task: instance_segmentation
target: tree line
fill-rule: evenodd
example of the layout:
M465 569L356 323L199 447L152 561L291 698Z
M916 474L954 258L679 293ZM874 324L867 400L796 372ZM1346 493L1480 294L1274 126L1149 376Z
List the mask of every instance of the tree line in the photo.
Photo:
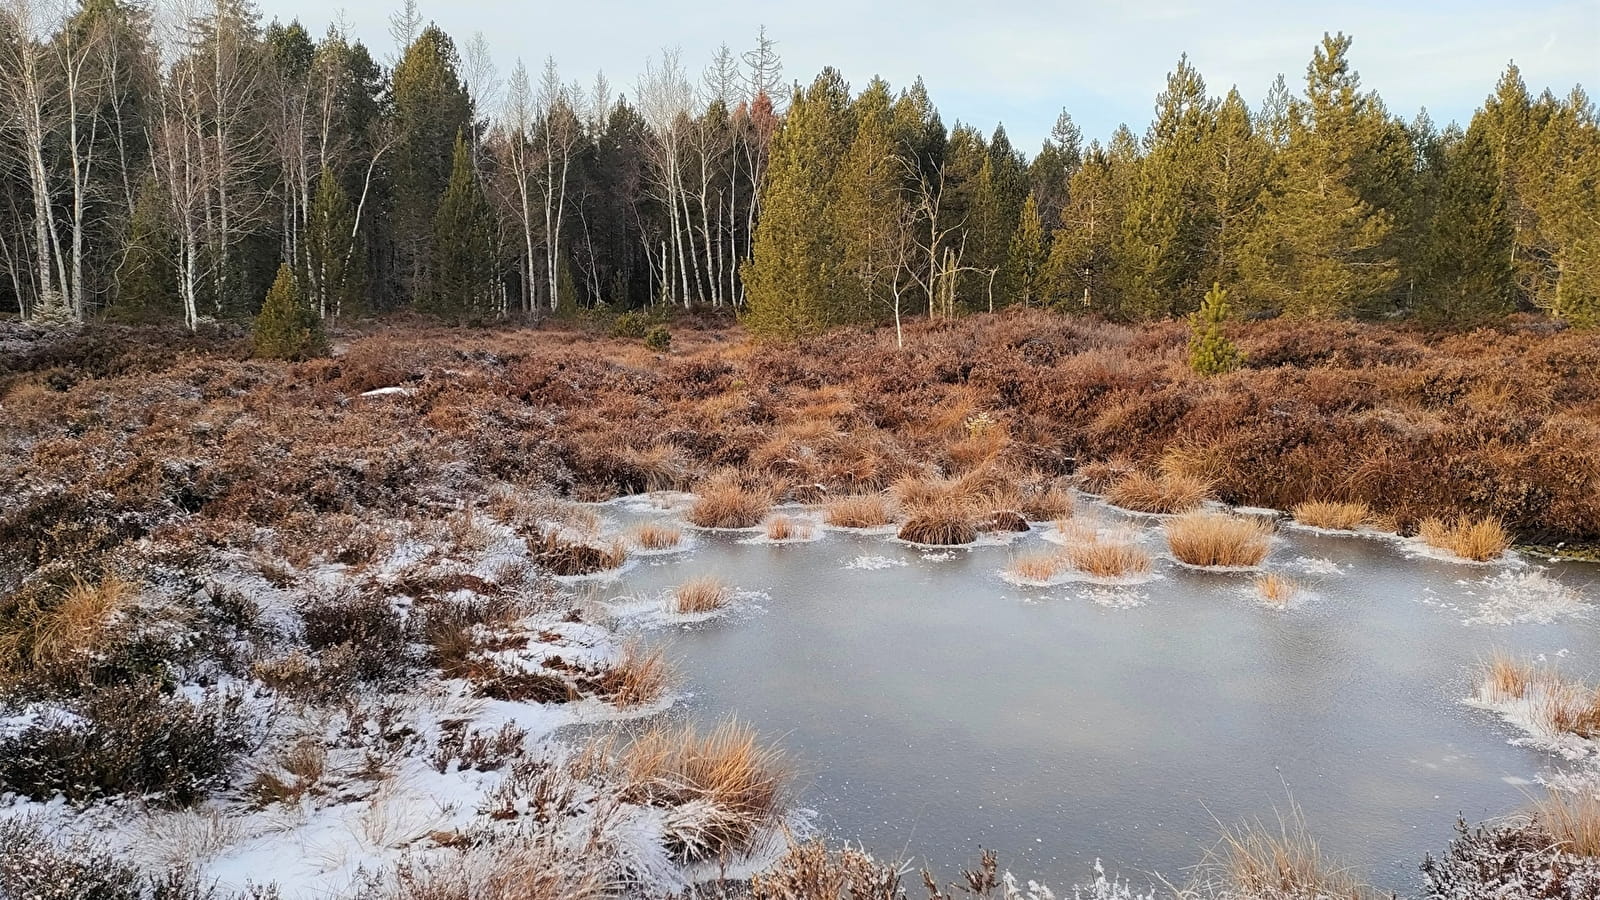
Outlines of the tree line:
M1394 116L1351 70L1347 36L1324 36L1297 92L1281 76L1258 109L1233 90L1216 98L1188 59L1178 61L1142 138L1127 128L1087 145L1067 112L1031 160L1005 134L943 122L921 80L897 92L878 78L857 94L830 68L807 86L785 85L775 44L762 32L745 53L724 46L697 75L671 50L649 63L630 94L615 92L603 74L586 83L565 81L554 62L497 72L480 34L460 47L409 3L391 18L394 56L384 61L335 26L316 39L299 22L266 24L248 0L66 0L0 0L0 300L23 319L205 322L254 316L283 268L297 303L318 320L414 308L452 319L487 320L579 310L703 305L737 310L758 333L801 336L843 323L894 321L1027 303L1127 319L1190 315L1213 284L1228 290L1229 307L1245 315L1410 316L1442 324L1467 324L1518 309L1538 309L1582 325L1600 324L1600 146L1594 106L1582 92L1531 94L1513 65L1465 129Z

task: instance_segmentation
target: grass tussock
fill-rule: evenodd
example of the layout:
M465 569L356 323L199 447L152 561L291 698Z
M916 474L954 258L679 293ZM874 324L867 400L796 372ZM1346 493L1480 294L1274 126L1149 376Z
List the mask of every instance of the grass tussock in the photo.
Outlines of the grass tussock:
M801 540L809 540L814 534L814 527L811 523L788 516L781 515L772 517L766 524L766 536L772 541Z
M1203 567L1249 568L1259 565L1269 552L1272 529L1270 524L1258 518L1207 512L1191 512L1168 521L1165 526L1169 546L1177 559L1186 564Z
M1496 559L1512 546L1512 538L1500 521L1491 517L1475 519L1461 518L1448 522L1435 516L1420 521L1417 535L1428 545L1463 559L1480 562Z
M1552 789L1532 804L1531 816L1549 835L1563 853L1590 858L1600 857L1600 798L1587 791L1569 792Z
M1588 739L1600 739L1600 688L1562 678L1558 673L1538 666L1526 659L1498 651L1482 666L1479 679L1479 699L1492 705L1526 700L1531 717L1538 726L1553 734L1569 734Z
M599 688L611 702L620 707L634 707L650 705L665 696L671 685L671 672L662 649L646 650L636 641L629 641L622 648L617 658L599 679Z
M20 592L0 601L0 688L26 680L60 680L74 678L102 650L110 636L110 626L117 613L130 605L136 593L132 583L110 574L95 582L88 582L74 575L68 584L56 590L47 585L38 590Z
M1267 573L1257 577L1254 581L1255 590L1264 604L1276 609L1285 609L1300 591L1299 585L1291 579L1276 573Z
M1197 509L1210 495L1211 485L1205 480L1189 475L1173 472L1157 476L1136 471L1114 481L1105 492L1106 499L1114 505L1134 511L1156 514L1178 514Z
M747 488L733 473L723 472L704 481L695 487L696 498L687 514L688 521L697 526L707 528L750 528L759 525L771 507L771 498L766 492Z
M1059 483L1053 480L1045 483L1032 485L1022 493L1016 508L1028 521L1036 522L1051 521L1068 518L1073 514L1074 502L1071 493Z
M884 526L893 521L893 512L888 497L876 494L859 494L843 497L828 503L824 508L825 521L828 525L843 528L872 528Z
M1053 550L1027 553L1014 557L1007 567L1007 572L1017 579L1032 582L1048 582L1057 576L1067 567L1068 563L1062 552Z
M1376 900L1378 895L1356 878L1349 869L1330 862L1307 829L1303 815L1296 809L1286 816L1279 815L1276 829L1259 823L1224 830L1222 840L1201 865L1197 882L1179 895L1189 900L1217 898L1261 898L1265 900Z
M732 600L733 593L730 587L714 576L699 576L686 581L675 590L671 596L671 611L680 614L704 614L723 608Z
M630 530L629 537L637 547L646 550L666 550L678 547L682 540L682 529L671 525L660 523L643 523Z
M939 499L917 504L897 534L900 539L914 543L938 546L952 546L969 544L976 540L977 528L972 520L971 509L967 504L954 499Z
M1296 504L1291 510L1291 515L1296 521L1309 526L1331 530L1349 531L1356 530L1368 524L1372 518L1370 506L1364 502L1349 502L1325 500L1313 500Z
M1062 521L1056 526L1066 540L1065 558L1072 567L1090 576L1101 578L1122 578L1146 575L1153 569L1150 555L1133 541L1131 535L1100 536L1095 528Z
M773 821L781 807L789 775L781 750L762 744L754 730L731 720L704 734L689 725L672 729L657 727L637 737L622 753L621 765L633 793L656 805L681 808L695 804L700 815L675 822L669 837L680 857L689 860L707 859L748 848L761 829Z

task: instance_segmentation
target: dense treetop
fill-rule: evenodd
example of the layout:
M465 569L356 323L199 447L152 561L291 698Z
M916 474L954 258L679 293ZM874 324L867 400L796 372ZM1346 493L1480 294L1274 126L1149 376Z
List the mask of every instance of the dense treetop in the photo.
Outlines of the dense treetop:
M333 28L318 39L298 22L266 24L248 0L217 0L174 30L151 25L176 18L125 0L85 0L53 22L18 0L0 12L0 305L37 321L243 319L257 315L282 265L293 275L295 300L320 320L414 306L451 319L483 320L564 310L706 305L736 309L758 333L792 337L838 325L944 316L1020 303L1128 319L1191 316L1214 284L1237 316L1410 317L1435 325L1468 325L1516 310L1539 310L1581 326L1600 325L1600 142L1594 105L1581 89L1533 94L1512 64L1465 128L1396 115L1356 75L1349 36L1324 34L1301 78L1280 78L1255 110L1233 89L1218 93L1187 58L1179 58L1141 136L1128 128L1087 144L1067 111L1030 159L1005 134L943 121L920 80L899 90L877 78L857 92L832 68L805 85L785 86L775 44L763 33L745 54L724 47L697 77L670 51L651 63L628 96L598 76L591 85L564 81L552 59L534 76L521 63L502 79L478 39L463 47L408 6L396 15L390 64Z

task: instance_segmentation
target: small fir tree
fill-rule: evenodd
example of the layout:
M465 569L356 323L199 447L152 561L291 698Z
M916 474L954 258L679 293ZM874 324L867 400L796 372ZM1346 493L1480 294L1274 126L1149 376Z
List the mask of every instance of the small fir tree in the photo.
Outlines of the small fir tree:
M1228 315L1227 291L1221 288L1218 282L1206 294L1200 307L1190 318L1192 332L1188 347L1190 365L1199 375L1208 376L1234 371L1242 365L1243 355L1224 333L1222 326Z
M327 341L320 318L303 300L291 266L284 262L279 268L276 277L255 320L253 332L254 353L259 357L297 361L324 354L327 349Z

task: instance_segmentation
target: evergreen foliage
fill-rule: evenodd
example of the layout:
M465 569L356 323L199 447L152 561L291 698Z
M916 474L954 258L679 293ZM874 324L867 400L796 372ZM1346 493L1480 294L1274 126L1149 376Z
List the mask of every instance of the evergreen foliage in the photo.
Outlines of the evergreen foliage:
M257 357L297 361L325 354L327 350L327 341L320 318L304 301L292 267L286 263L281 265L256 318L252 334L254 352Z
M1206 294L1200 306L1190 317L1191 336L1188 343L1189 364L1194 371L1206 377L1237 370L1243 363L1243 355L1224 333L1223 325L1229 314L1226 290L1216 283Z
M434 222L432 287L426 309L446 319L483 319L495 313L495 272L497 267L491 211L471 164L465 136L458 134L449 183L441 201Z

